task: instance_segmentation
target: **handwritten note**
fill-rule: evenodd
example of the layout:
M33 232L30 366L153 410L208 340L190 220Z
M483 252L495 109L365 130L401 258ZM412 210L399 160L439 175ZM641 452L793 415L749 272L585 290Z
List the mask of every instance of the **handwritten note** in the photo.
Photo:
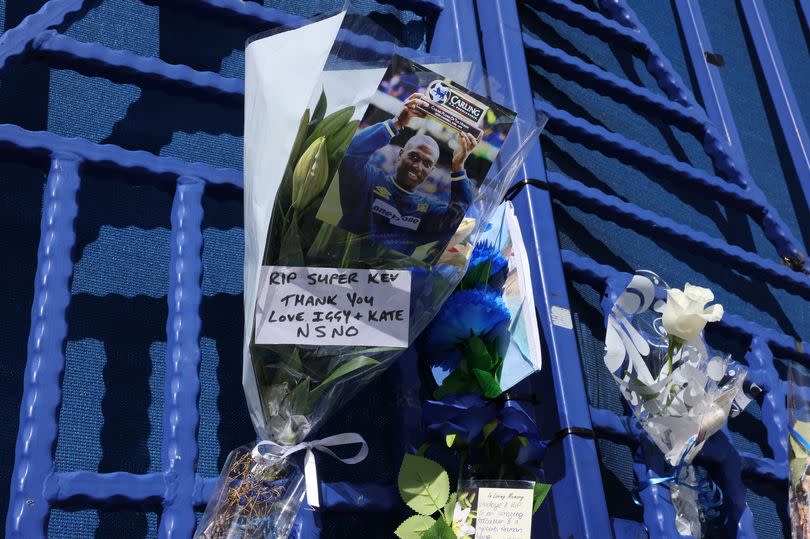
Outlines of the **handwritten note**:
M260 273L260 284L255 317L255 343L260 344L280 344L408 347L411 274L406 270L374 270L272 266L263 266Z
M531 539L531 533L533 490L529 489L495 488L483 488L478 489L477 516L475 523L475 539Z

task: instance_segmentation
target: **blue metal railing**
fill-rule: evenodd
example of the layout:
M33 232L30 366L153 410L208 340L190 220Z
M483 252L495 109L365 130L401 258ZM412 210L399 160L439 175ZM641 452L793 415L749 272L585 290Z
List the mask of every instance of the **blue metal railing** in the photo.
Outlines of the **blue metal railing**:
M206 184L223 184L241 188L242 172L89 141L28 130L15 125L0 124L0 145L52 160L46 188L27 366L6 530L6 537L44 537L50 510L55 505L90 506L109 503L137 507L144 503L163 505L158 530L159 537L191 537L196 522L195 511L204 506L214 489L217 478L204 478L196 473L200 352L203 193ZM133 473L58 472L53 461L61 394L60 380L65 364L64 344L67 334L66 313L70 299L69 280L72 273L71 249L75 240L76 198L80 183L79 170L84 162L135 171L158 183L173 182L175 191L171 212L171 256L169 278L163 444L161 473ZM10 59L32 53L58 66L66 65L77 71L138 84L170 87L227 101L243 99L244 82L125 51L117 51L96 43L83 43L58 32L66 17L89 7L83 0L52 0L0 38L0 70ZM471 59L479 57L476 36L465 31L475 20L470 0L388 0L391 4L431 18L441 31L431 51ZM260 27L299 24L305 19L256 4L229 0L186 0L186 5L213 10L232 19ZM352 506L359 510L390 510L399 499L391 485L353 485L353 489L369 493ZM414 51L344 31L338 38L353 46L373 50L383 56ZM345 486L340 483L323 484L324 504L338 509L346 505ZM297 532L308 537L317 533L317 523L305 518L311 529Z
M8 538L44 536L50 507L68 504L89 507L111 501L125 505L161 504L160 537L189 537L195 524L194 510L204 506L216 483L196 472L198 414L202 198L206 184L242 185L241 172L7 125L0 125L0 143L52 163L46 186L22 406L6 532ZM570 204L643 234L654 233L803 298L810 297L804 249L750 176L720 77L704 55L712 48L695 0L676 0L675 4L705 109L701 108L625 0L603 0L601 14L571 0L529 0L525 3L641 58L664 95L651 91L574 57L523 31L515 0L386 0L390 4L427 18L434 26L430 52L484 63L491 75L504 84L505 102L526 117L541 111L549 117L549 129L637 169L695 185L703 195L750 213L788 266L773 261L557 173L547 173L539 140L524 167L523 175L545 183L547 190L528 187L514 200L528 249L540 321L549 354L549 367L535 385L555 394L554 428L593 427L601 437L632 448L635 474L641 480L662 472L662 464L632 419L589 405L571 316L565 275L601 290L620 287L627 275L559 247L552 200ZM81 165L85 162L134 171L176 189L172 206L162 470L156 474L60 472L54 462L68 300ZM745 499L745 484L752 481L784 482L787 477L784 390L773 357L808 360L809 344L727 313L717 330L749 342L750 379L763 389L763 420L773 456L768 458L733 449L726 431L698 459L727 495L724 510L728 536L752 537L752 516ZM0 72L16 57L30 54L56 65L144 86L169 87L231 103L242 99L244 82L93 43L83 43L59 32L67 17L89 7L83 0L53 0L0 37ZM533 98L528 66L540 66L646 115L657 116L697 137L716 168L716 176ZM546 466L547 479L554 482L551 504L558 536L602 538L612 527L620 538L629 532L608 515L596 442L570 435L550 448ZM757 14L758 0L742 2L791 156L807 197L806 129L795 121L798 109L766 19ZM302 18L250 2L235 0L173 0L254 27L301 24ZM672 537L674 517L666 490L656 486L641 493L645 524L652 537ZM390 485L363 485L358 488L371 494L356 509L374 511L388 510L398 499ZM340 39L390 55L397 47L344 33ZM323 485L325 503L345 504L340 483ZM810 1L800 0L805 18L810 14ZM479 26L482 40L470 29Z
M527 60L640 112L656 115L698 137L722 177L716 177L536 99L533 106L550 117L547 129L640 170L695 184L702 196L710 193L715 199L748 212L758 222L787 265L781 265L625 201L598 191L557 173L546 174L541 168L534 171L554 198L644 234L655 234L686 245L710 259L719 257L733 266L807 298L806 260L801 245L749 176L720 79L705 59L707 41L699 14L688 0L676 2L682 24L687 13L693 25L688 31L698 39L686 40L709 113L703 112L632 10L621 0L603 0L599 5L610 18L567 0L528 0L529 4L549 15L640 56L668 100L526 34L521 34ZM751 368L748 378L764 390L762 412L768 441L773 451L773 459L740 452L732 447L727 429L704 450L698 463L706 468L726 495L723 509L726 534L736 537L754 537L752 512L747 508L745 480L785 481L786 477L785 388L774 366L774 353L787 357L806 356L803 343L728 314L721 328L751 341L746 359ZM666 469L658 451L647 446L640 427L629 417L621 417L609 411L590 408L590 419L601 437L632 447L638 481L663 474ZM630 277L570 251L561 252L567 275L588 282L599 290L620 290ZM651 537L673 537L674 514L666 488L649 488L641 493L645 525ZM499 9L508 19L480 18L484 41L499 35L499 27L521 31L517 13L510 9ZM507 67L512 83L520 87L518 99L531 99L532 91L523 80L528 80L520 55L515 54ZM568 406L580 407L589 405L585 390L576 385L566 388ZM545 250L545 264L559 257L554 246ZM580 536L603 537L604 531L591 531ZM595 466L591 460L580 460L581 466ZM795 112L795 101L785 107ZM765 277L763 270L779 273ZM721 126L721 137L713 124ZM560 367L554 362L555 377ZM598 489L599 482L587 486Z

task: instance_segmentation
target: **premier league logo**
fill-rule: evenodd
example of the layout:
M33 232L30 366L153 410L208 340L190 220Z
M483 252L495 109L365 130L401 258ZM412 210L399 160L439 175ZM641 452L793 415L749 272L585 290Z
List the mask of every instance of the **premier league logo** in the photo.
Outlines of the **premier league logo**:
M444 104L447 100L450 94L450 90L443 82L439 81L435 81L429 88L429 96L432 101L439 104Z

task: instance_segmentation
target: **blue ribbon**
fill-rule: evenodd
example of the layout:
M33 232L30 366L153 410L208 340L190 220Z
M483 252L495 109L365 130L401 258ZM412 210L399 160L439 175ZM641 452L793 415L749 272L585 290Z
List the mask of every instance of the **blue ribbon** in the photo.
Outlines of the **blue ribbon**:
M791 426L789 426L788 429L791 435L802 445L804 450L810 455L810 443Z
M698 491L701 504L705 506L708 511L722 506L723 502L723 494L721 489L712 480L701 480L695 485L686 483L681 480L681 475L686 464L686 458L697 443L697 436L692 436L690 440L671 476L652 478L639 482L637 488L631 493L633 501L637 506L643 506L639 497L640 492L651 486L662 485L668 488L670 483L689 488L693 490Z

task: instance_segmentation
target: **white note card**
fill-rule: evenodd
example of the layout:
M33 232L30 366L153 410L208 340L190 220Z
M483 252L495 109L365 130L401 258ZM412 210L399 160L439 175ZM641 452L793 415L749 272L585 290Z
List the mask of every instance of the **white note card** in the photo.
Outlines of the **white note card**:
M505 488L488 488L482 487L478 489L477 514L475 521L475 539L531 539L531 534L533 499L533 489Z
M272 344L407 347L409 342L411 274L408 270L378 270L268 266L262 266L255 315L255 344Z

